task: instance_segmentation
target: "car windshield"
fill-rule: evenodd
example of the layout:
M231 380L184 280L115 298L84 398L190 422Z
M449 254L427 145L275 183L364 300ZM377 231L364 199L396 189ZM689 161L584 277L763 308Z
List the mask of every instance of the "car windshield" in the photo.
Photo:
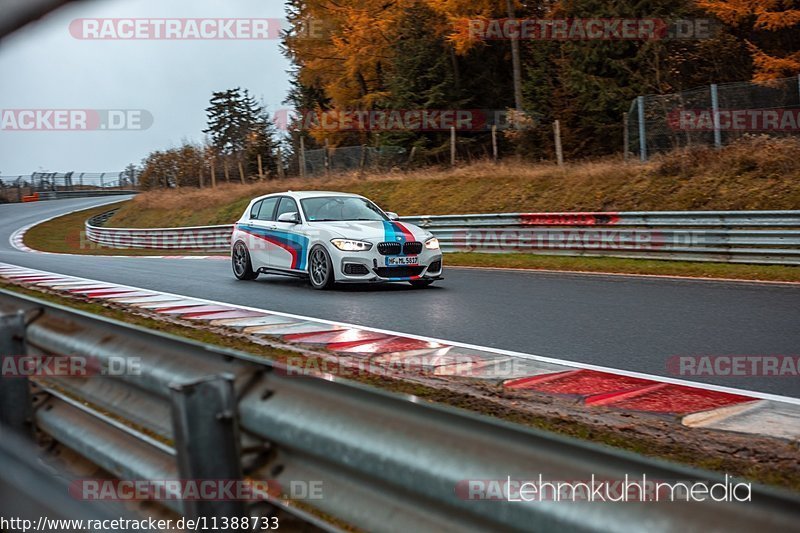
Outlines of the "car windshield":
M373 203L363 198L342 196L318 197L300 200L306 217L309 222L334 221L384 221L388 219L384 213Z

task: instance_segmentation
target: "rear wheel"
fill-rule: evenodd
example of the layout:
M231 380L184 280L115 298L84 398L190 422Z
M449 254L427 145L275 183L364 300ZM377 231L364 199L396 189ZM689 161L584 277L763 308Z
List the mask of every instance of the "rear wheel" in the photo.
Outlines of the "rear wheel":
M323 246L317 245L311 249L310 253L309 270L309 278L311 286L315 289L322 290L332 287L335 281L333 269L333 264L327 251Z
M435 281L433 280L419 279L421 280L412 280L408 282L414 287L417 288L424 288L429 286Z
M249 252L246 246L243 242L239 241L234 245L232 253L232 266L235 277L240 280L254 280L258 277L258 273L253 271Z

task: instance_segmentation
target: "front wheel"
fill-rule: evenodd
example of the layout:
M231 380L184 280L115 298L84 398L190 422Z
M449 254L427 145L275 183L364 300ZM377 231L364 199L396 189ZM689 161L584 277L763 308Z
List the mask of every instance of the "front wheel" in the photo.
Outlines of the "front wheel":
M317 245L311 249L310 253L309 270L309 278L311 286L315 289L322 290L327 289L332 287L335 281L332 262L329 254L323 246Z
M433 280L419 279L421 280L412 280L408 282L414 287L417 288L424 288L429 286L435 281Z
M258 276L258 272L253 271L249 252L246 246L243 242L239 241L234 246L232 254L232 266L235 277L240 280L255 280Z

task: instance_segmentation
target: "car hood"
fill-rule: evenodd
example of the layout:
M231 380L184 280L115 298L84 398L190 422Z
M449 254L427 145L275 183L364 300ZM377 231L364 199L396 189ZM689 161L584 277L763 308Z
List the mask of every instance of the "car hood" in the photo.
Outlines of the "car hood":
M430 233L412 224L394 221L344 221L340 222L327 222L311 223L312 227L319 225L320 229L324 228L338 234L342 238L379 242L388 241L400 242L411 241L423 241L430 237Z

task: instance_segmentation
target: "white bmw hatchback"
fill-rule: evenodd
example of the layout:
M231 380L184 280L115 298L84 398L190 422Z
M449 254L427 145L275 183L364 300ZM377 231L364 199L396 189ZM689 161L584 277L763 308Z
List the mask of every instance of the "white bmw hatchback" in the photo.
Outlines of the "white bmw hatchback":
M241 280L254 280L261 272L306 277L315 289L329 288L335 283L408 282L417 287L425 287L442 277L442 256L438 241L431 233L411 224L398 222L396 214L384 212L371 201L359 195L333 192L289 192L256 197L235 225L232 237L232 263L234 275Z

